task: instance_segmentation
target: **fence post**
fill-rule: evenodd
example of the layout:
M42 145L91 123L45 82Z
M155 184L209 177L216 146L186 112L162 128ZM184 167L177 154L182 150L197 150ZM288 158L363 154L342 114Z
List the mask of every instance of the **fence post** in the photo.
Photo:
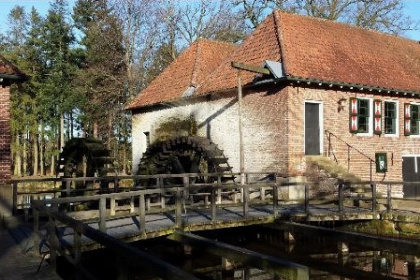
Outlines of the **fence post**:
M12 184L13 188L12 192L13 192L12 211L13 215L16 215L17 211L17 207L18 191L18 183L15 181L14 180Z
M116 201L115 197L111 197L110 200L110 216L115 216L116 212Z
M66 196L69 197L71 193L71 185L72 181L68 180L66 182Z
M177 188L176 193L176 202L175 217L175 223L177 227L180 227L182 224L182 201L181 203L182 197L180 188Z
M145 201L145 197L144 193L141 193L139 197L139 220L140 232L145 235L146 229L145 224L146 226L145 214L146 210Z
M305 190L305 214L308 215L309 215L309 187L306 183L304 184Z
M74 236L74 252L75 270L76 278L77 280L82 279L81 270L81 234L77 231L75 229L73 234Z
M273 184L273 212L274 218L277 218L278 216L278 187L276 183L274 186Z
M376 196L376 183L372 183L371 185L372 191L372 212L376 212L376 203L377 205Z
M106 199L105 197L101 197L100 199L99 208L99 219L100 217L99 226L99 230L106 233Z
M241 185L243 192L243 215L244 219L248 219L249 215L249 190L248 186L250 185Z
M48 227L49 236L50 254L50 266L54 269L52 270L56 271L57 265L57 258L58 242L55 219L51 216L49 216Z
M339 207L339 213L342 214L344 209L343 193L344 187L343 183L339 183L339 187L338 185L339 191L339 196L338 194L339 199L338 203Z
M218 188L217 186L217 189L213 187L211 189L211 217L212 221L215 221L216 219L217 208L216 207L216 192Z
M392 209L392 200L391 193L392 195L391 188L391 184L388 184L387 187L387 212L390 212Z

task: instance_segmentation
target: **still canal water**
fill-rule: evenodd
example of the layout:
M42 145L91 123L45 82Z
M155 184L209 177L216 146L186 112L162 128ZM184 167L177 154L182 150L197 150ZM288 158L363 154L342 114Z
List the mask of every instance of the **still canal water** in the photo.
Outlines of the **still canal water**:
M352 244L348 247L349 251L344 253L340 252L339 247L327 237L300 235L295 236L295 242L291 243L286 241L282 232L261 227L248 227L195 233L201 236L247 249L309 267L309 279L404 279L420 279L420 256L411 256L397 255L390 251L381 251ZM219 256L208 253L204 250L196 247L192 249L191 254L186 254L183 246L166 238L157 238L152 240L133 243L136 247L156 256L192 274L201 279L228 280L251 279L259 280L268 279L284 279L272 271L263 271L250 264L245 264ZM118 273L128 268L128 279L157 279L153 272L139 263L134 263L116 256L113 252L105 250L83 253L83 264L87 267L100 279L118 279ZM72 279L72 269L62 262L59 273L66 279Z

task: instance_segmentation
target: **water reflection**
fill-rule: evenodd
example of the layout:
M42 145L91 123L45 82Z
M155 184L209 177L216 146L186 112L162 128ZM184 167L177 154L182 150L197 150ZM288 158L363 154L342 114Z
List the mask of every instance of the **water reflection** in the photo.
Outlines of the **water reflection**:
M309 279L413 279L420 279L420 258L416 256L407 256L387 251L380 251L355 244L338 243L326 237L320 236L295 235L293 241L287 233L276 230L259 227L248 227L214 231L200 232L196 234L211 239L230 244L303 265L309 267ZM236 260L210 254L199 247L190 247L165 238L157 238L152 240L138 242L133 245L170 263L192 274L201 279L228 280L263 279L283 279L274 271L266 271L258 269L251 264L246 265ZM150 268L139 263L134 263L129 260L123 260L108 250L100 250L83 254L83 265L90 268L93 273L100 279L121 279L121 271L125 270L126 279L158 279ZM62 275L66 275L65 279L71 279L71 269L67 269L62 265Z

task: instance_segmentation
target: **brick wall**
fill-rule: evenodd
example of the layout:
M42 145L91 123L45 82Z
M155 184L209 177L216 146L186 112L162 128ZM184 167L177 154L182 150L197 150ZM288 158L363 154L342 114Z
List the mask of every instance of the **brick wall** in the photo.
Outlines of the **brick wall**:
M11 141L10 130L10 95L8 87L0 87L0 184L5 184L10 180L11 174L11 154L10 145Z
M359 150L372 159L375 159L375 152L386 152L388 160L388 173L375 173L375 165L372 166L374 180L402 180L402 156L415 154L420 155L420 137L404 136L403 129L403 103L419 101L412 97L400 96L384 96L377 94L339 91L330 89L290 86L283 88L278 85L270 89L260 89L256 92L244 92L243 105L243 131L244 137L245 171L256 172L269 172L273 171L290 176L302 175L305 171L304 136L304 113L305 101L315 101L323 104L323 130L327 130L339 137L342 141L323 133L323 155L336 159L339 164L349 169L364 180L370 180L370 162L366 157L359 154L355 149ZM209 100L141 113L133 114L132 122L133 132L133 167L135 173L143 153L146 149L146 137L143 133L149 131L153 142L153 130L157 128L161 122L170 117L187 117L193 114L199 126L198 135L209 138L223 150L234 172L239 172L239 158L238 107L236 99L236 92L219 96L214 96ZM383 135L362 136L349 133L349 97L367 97L375 99L398 101L399 115L399 135L395 137L388 137ZM349 151L347 143L355 148Z
M402 181L402 157L408 155L420 155L420 137L416 136L404 136L403 117L403 104L411 102L419 102L419 100L411 96L399 95L381 95L377 93L346 92L334 90L317 88L305 88L297 87L289 87L289 101L288 105L291 110L291 124L294 134L290 136L290 141L294 144L289 154L292 162L300 162L304 157L304 121L299 121L304 119L304 101L320 101L323 105L323 114L324 118L323 122L324 130L328 130L344 141L341 141L334 137L328 138L328 134L324 133L323 144L323 154L337 160L339 164L350 169L351 172L359 176L364 180L369 180L370 176L370 162L365 156L375 160L375 152L386 152L388 161L388 172L384 173L376 173L375 165L373 165L373 180L379 181L384 180L389 180ZM378 99L383 101L388 100L397 101L399 114L398 123L398 136L393 137L382 135L361 136L357 134L353 134L349 132L349 97L354 97ZM354 149L356 149L360 151L367 156L362 155ZM288 172L297 171L292 168ZM383 130L384 122L382 122L382 132ZM353 147L349 149L347 144Z

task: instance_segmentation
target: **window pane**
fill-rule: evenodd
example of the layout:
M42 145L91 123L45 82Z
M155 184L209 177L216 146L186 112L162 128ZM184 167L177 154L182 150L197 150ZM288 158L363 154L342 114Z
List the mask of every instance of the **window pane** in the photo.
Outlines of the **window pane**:
M358 115L363 116L369 117L369 100L362 99L358 99Z
M416 135L420 134L419 133L419 121L413 120L411 122L411 134Z
M414 120L418 120L420 119L419 116L420 111L419 108L420 106L418 105L411 105L411 118Z
M369 131L369 117L364 117L360 116L358 120L358 132L361 133L368 133Z
M384 120L385 124L385 134L396 134L396 122L397 124L396 117L396 103L394 102L385 102L385 116Z

